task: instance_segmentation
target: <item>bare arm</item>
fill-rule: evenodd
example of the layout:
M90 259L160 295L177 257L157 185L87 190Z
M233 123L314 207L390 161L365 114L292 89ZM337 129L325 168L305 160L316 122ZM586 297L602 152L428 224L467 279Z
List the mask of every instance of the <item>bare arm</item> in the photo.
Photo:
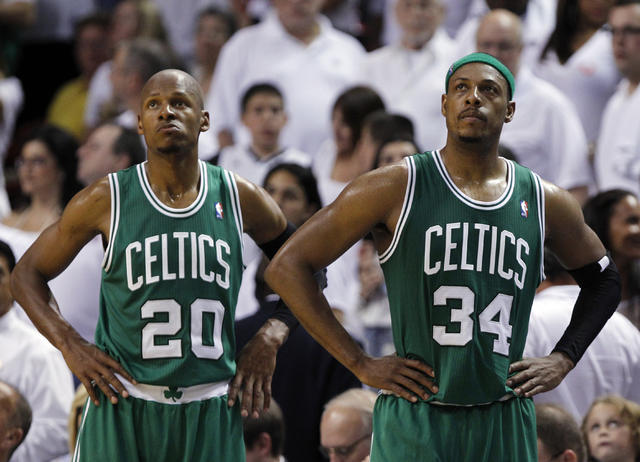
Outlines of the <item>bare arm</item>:
M250 413L257 418L261 410L269 408L271 393L271 380L274 372L277 352L288 336L290 330L285 323L276 319L268 319L265 323L238 355L236 373L230 388L228 404L232 407L240 391L242 398L242 414L246 416ZM236 175L236 181L240 198L244 230L258 245L270 241L282 234L287 225L286 219L273 199L262 189Z
M407 399L415 401L417 395L424 398L428 396L422 387L434 390L431 382L432 368L417 361L394 357L375 359L367 356L336 319L322 293L318 289L312 274L331 263L368 232L373 229L378 249L387 247L401 209L407 181L406 165L395 165L391 167L370 172L353 181L333 203L320 211L304 224L283 246L267 269L265 275L266 281L284 300L309 333L339 361L349 369L363 382L376 387L387 389Z
M25 310L36 327L53 345L61 351L69 367L84 384L93 400L97 403L97 395L92 385L97 384L114 403L118 401L108 384L113 385L117 391L126 396L126 392L120 381L112 374L116 372L131 380L130 376L118 363L94 346L85 341L60 314L49 305L50 293L47 282L62 272L70 263L85 244L98 233L108 236L110 213L110 194L108 180L105 178L77 194L67 206L60 220L53 224L42 233L17 264L12 274L11 283L13 296Z
M600 259L606 254L606 250L593 230L585 223L580 206L571 194L549 183L545 183L546 243L558 258L561 264L570 270L581 268ZM516 393L529 397L542 392L555 388L575 365L571 359L564 353L556 351L543 358L527 358L512 364L509 372L519 372L506 382L510 386L517 386Z

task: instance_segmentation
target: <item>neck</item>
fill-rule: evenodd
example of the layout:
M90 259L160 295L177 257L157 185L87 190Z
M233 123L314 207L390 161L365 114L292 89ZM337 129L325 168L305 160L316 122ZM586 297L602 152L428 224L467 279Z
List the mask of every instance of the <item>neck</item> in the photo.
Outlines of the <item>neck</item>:
M258 158L263 159L267 159L278 153L280 150L280 146L276 144L277 145L260 145L256 143L251 143L251 149L255 155L256 154Z
M33 194L31 197L31 202L29 206L30 209L36 211L49 211L56 210L59 214L61 210L61 200L62 194L60 188L57 187L54 189Z
M442 159L451 175L454 171L459 176L473 180L480 180L494 175L497 169L501 169L502 163L498 158L498 139L491 141L482 140L475 142L471 142L465 141L455 138L449 133L447 137L447 142L445 146L441 151Z
M640 83L640 75L639 77L632 78L634 77L628 77L629 85L629 89L628 87L629 94L630 94L634 93Z
M153 154L149 151L149 160L145 165L146 172L151 186L154 192L165 204L178 208L190 205L197 195L200 178L200 171L198 162L197 151L193 151L190 156L182 153L172 154Z
M401 42L404 47L410 50L415 50L413 51L421 50L432 38L434 34L430 33L429 35L415 36L410 36L404 35Z
M302 26L298 27L287 27L283 22L283 26L288 34L307 45L308 45L319 35L320 31L320 27L317 21L314 18L314 20Z

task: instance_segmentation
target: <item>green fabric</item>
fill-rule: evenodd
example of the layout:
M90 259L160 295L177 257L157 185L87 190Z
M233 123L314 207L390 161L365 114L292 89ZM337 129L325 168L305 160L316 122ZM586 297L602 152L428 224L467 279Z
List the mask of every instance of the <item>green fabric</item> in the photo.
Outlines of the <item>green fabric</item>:
M461 58L454 62L447 71L445 82L445 94L448 90L448 84L451 77L459 68L467 64L476 62L488 64L498 70L508 83L510 92L509 97L510 101L512 99L515 92L515 80L513 75L509 69L497 59L489 54L477 52L476 53L472 53Z
M376 402L374 411L371 462L395 462L400 461L423 462L495 462L502 461L537 462L537 443L535 411L532 399L517 398L482 406L442 406L421 402L414 404L392 395L381 395Z
M114 407L101 392L99 408L89 401L80 429L74 462L245 462L245 452L239 402L232 408L228 408L226 396L179 405L164 404L135 398L120 399Z

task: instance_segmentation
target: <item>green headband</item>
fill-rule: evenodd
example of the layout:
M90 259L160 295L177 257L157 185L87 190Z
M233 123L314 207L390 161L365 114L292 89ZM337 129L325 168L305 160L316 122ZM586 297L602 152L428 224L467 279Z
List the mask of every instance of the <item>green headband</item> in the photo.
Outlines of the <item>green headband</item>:
M461 58L454 62L447 71L445 83L445 94L448 89L448 84L451 77L460 67L470 63L480 62L494 67L506 80L509 86L509 100L511 100L515 91L515 81L512 73L506 66L493 56L485 53L475 52L477 53L472 53Z

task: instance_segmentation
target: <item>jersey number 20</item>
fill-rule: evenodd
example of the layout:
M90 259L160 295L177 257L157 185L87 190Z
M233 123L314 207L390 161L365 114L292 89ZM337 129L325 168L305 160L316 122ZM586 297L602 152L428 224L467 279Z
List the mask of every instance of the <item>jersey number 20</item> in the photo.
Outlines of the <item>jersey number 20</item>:
M142 330L142 359L177 358L182 357L182 348L181 339L171 339L164 345L155 344L155 336L175 336L182 327L181 318L181 306L174 299L163 299L159 300L148 300L141 308L141 315L142 319L154 318L157 313L168 313L168 322L148 322ZM192 351L196 357L207 359L219 359L223 353L223 347L221 339L222 325L225 309L220 301L207 299L196 299L190 306L191 320L190 324L191 346ZM204 345L203 340L203 319L206 312L214 314L213 339L213 345Z
M448 305L449 300L461 300L461 308L452 308L450 321L459 323L461 332L447 332L446 326L438 325L433 325L433 337L436 342L445 346L463 346L472 340L474 320L469 316L473 313L475 305L475 294L468 286L441 286L434 293L433 303L435 307ZM512 327L509 323L510 313L512 306L513 296L499 293L478 316L481 331L497 335L493 343L493 351L505 356L509 355L509 344L508 340L511 336ZM498 321L493 320L498 314Z

